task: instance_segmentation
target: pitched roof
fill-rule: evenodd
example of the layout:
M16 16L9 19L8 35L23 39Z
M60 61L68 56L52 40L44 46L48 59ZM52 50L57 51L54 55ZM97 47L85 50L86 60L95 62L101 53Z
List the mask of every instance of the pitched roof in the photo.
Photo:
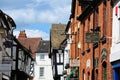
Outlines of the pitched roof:
M60 48L60 46L61 42L65 39L65 35L62 35L64 32L66 28L66 24L52 24L52 27L50 31L50 35L51 47L54 48Z
M35 52L41 40L41 38L18 38L18 40L22 45L28 49L31 49L32 53L36 53Z
M30 50L31 50L32 54L32 57L35 58L35 53L41 40L43 39L39 37L35 38L27 38L25 31L24 29L24 31L20 31L19 38L18 36L18 41L26 48Z
M28 57L31 57L33 60L32 53L32 52L22 45L18 40L18 39L15 38L17 37L13 37L13 39L16 45L16 42L18 46L21 46L21 50L22 49L28 53L24 53L30 56Z
M42 41L41 41L36 51L36 53L48 53L49 52L50 42L50 41L45 40L47 41L44 40Z

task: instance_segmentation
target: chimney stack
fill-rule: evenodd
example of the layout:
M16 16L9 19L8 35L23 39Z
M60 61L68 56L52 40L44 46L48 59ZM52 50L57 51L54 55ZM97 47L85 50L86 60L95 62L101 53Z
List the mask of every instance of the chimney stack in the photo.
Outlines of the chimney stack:
M20 33L18 37L18 39L27 38L25 31L25 30L21 31L20 32Z

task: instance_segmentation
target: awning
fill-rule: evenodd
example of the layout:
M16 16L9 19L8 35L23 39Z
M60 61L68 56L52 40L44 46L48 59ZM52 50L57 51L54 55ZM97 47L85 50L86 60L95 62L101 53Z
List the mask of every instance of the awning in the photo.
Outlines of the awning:
M77 68L73 68L71 72L67 75L66 79L69 80L70 80L70 77L79 69Z

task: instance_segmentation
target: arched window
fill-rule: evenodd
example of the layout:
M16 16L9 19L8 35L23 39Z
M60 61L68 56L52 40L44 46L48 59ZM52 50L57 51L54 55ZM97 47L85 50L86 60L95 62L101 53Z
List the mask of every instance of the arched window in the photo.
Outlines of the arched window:
M88 72L88 80L90 80L90 72Z
M96 69L96 71L94 72L96 72L95 76L95 80L98 80L98 69Z
M86 79L85 74L85 70L83 68L83 75L82 79L85 80L86 80L85 77Z
M102 80L107 80L107 67L106 62L103 62L102 65Z

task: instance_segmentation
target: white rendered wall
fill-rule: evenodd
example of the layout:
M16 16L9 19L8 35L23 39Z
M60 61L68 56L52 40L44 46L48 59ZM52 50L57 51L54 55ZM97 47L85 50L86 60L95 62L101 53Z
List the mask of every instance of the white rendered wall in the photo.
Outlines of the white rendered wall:
M113 22L112 27L112 35L111 40L112 38L112 44L110 58L111 63L112 62L120 59L120 20L118 20L120 16L120 10L119 5L120 7L120 1L119 1L116 3L115 4L113 8L113 20L112 24ZM116 16L115 13L116 11L115 10L118 5L118 13Z
M71 40L70 42L70 37L69 35L69 39L67 39L67 44L64 51L64 70L68 70L66 71L69 72L69 69L65 69L66 63L69 63L70 53L70 46ZM60 80L64 80L64 77L67 75L63 75L63 77L62 75ZM68 35L69 33L70 35L70 30L71 31L69 27Z
M35 70L34 73L34 77L35 75L34 80L53 80L52 69L51 63L51 59L48 57L48 53L36 53L36 61L34 69ZM42 77L40 77L40 67L44 67L44 76ZM40 59L40 54L45 54L45 59L43 60Z

